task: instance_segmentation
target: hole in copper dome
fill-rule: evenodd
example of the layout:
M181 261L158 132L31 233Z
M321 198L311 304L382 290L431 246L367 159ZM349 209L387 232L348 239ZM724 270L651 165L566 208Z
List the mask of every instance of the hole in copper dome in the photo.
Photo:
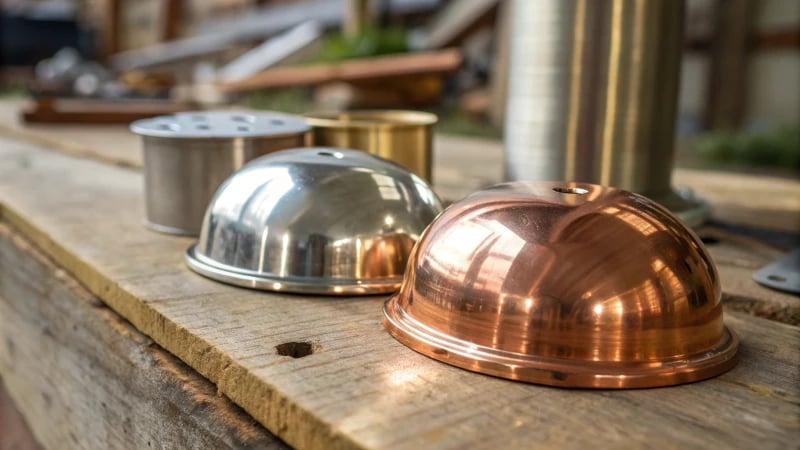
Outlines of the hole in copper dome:
M582 188L574 187L554 187L553 190L560 193L567 194L583 195L589 192L588 190Z
M317 153L319 156L332 157L339 159L342 159L344 155L342 153L338 152L323 151L320 151Z
M313 347L311 343L307 342L287 342L276 346L275 348L278 354L282 356L289 356L293 358L301 358L313 354Z

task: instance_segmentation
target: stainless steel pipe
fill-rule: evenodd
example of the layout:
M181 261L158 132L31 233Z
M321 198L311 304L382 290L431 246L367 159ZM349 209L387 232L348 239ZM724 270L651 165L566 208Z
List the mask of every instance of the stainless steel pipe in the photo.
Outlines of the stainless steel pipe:
M677 194L671 187L680 62L683 42L684 1L678 0L512 0L509 83L506 123L506 178L510 180L559 180L588 182L630 190L650 197L672 210L690 224L703 221L708 207L690 196Z
M220 111L182 113L137 121L131 124L131 130L143 137L145 199L145 223L150 229L171 234L195 235L199 233L207 206L217 189L227 177L250 160L277 150L307 146L310 141L310 127L299 117L278 113L260 113Z

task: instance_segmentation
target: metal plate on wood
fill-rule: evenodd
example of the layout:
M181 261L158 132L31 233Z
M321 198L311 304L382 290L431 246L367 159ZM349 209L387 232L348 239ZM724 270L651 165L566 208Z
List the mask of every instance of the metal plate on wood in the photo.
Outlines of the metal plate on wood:
M753 278L756 282L771 288L791 293L800 294L800 248L792 251L754 273Z

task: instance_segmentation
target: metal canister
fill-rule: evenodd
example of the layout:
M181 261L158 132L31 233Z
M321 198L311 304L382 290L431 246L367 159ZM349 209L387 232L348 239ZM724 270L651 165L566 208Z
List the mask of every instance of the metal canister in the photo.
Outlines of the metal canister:
M137 121L131 124L130 130L143 137L145 209L145 224L152 229L171 234L198 235L206 208L216 190L226 178L250 160L277 150L307 146L310 140L309 125L301 118L283 113L261 112L210 111L206 112L188 112Z
M397 163L428 181L432 180L433 127L437 121L436 115L424 112L399 110L363 110L344 112L322 112L305 114L307 121L313 128L313 143L317 146L326 146L361 150L390 160Z
M562 180L588 182L617 187L646 195L672 210L688 223L699 223L708 211L706 204L692 196L674 191L671 186L677 101L685 2L678 0L544 0L538 1L514 0L511 5L509 86L506 119L506 178L510 180Z

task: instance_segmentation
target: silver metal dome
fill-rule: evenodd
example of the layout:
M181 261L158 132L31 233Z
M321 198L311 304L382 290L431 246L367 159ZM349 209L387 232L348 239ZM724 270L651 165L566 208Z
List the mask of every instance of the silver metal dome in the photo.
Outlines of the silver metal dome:
M364 152L326 147L314 147L275 152L252 161L224 182L215 195L206 212L198 243L187 250L186 261L190 268L205 276L224 282L252 288L279 291L335 295L391 293L399 288L410 252L422 232L442 209L440 200L424 180L396 164Z

